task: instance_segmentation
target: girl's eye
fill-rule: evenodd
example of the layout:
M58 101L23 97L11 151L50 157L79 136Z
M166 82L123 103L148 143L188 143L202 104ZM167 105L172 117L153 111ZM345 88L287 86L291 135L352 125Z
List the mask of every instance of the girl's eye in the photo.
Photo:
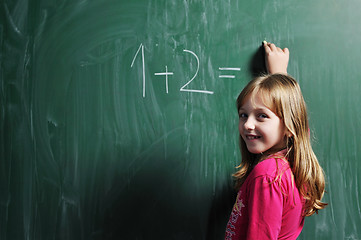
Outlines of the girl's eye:
M239 118L247 118L247 114L243 113L240 113L239 116Z
M257 117L262 118L267 118L269 117L265 114L259 114L259 116Z

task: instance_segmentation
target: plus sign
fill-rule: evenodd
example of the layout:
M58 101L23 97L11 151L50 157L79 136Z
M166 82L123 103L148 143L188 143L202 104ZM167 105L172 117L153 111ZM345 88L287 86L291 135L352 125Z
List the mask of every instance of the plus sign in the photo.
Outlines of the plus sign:
M165 72L156 73L153 75L160 76L164 76L165 74L166 78L166 92L168 95L168 75L173 75L173 72L168 72L168 70L167 66L165 66L166 70Z

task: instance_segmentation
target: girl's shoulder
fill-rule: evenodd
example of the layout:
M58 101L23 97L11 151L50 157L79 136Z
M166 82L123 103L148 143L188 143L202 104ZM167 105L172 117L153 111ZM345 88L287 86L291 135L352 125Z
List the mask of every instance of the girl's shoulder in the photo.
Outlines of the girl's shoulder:
M264 160L258 163L254 168L250 174L251 179L252 178L256 178L262 176L267 176L271 178L278 178L276 177L288 171L292 172L291 171L290 166L285 155L286 151L284 150L279 152L278 152L269 156Z

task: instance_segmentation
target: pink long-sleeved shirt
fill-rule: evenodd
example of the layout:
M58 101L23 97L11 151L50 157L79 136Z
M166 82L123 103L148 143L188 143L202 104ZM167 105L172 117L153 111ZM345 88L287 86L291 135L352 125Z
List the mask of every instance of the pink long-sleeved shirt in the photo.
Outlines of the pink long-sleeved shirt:
M297 239L303 227L304 223L303 211L304 201L295 184L293 174L288 163L283 156L284 152L280 152L271 156L256 165L239 190L230 218L227 225L225 239L259 240L278 239L288 239L290 240Z

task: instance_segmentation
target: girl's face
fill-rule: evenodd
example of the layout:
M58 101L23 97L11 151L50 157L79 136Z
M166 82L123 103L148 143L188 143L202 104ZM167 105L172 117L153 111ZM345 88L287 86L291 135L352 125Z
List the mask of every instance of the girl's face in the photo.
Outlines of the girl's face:
M256 95L248 96L245 102L239 110L239 131L241 136L245 142L247 147L248 151L254 154L266 153L273 151L278 151L286 147L286 129L282 120L274 113L268 108L264 104L261 98Z

